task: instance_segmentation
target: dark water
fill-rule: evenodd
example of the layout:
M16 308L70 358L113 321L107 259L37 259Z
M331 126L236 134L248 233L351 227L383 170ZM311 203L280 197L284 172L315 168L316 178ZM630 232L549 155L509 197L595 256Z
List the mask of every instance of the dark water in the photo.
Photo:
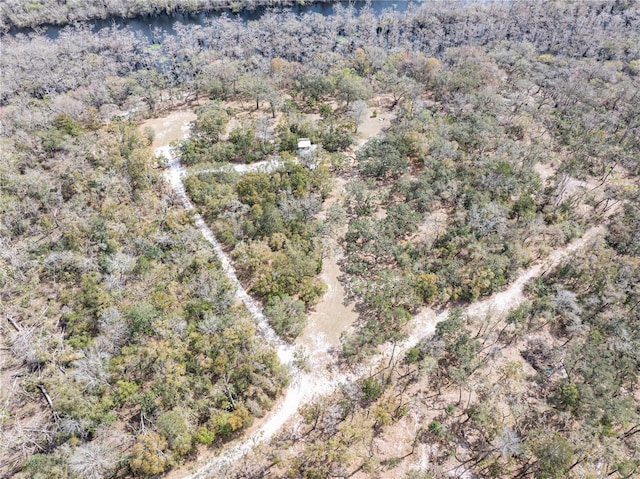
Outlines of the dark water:
M170 34L175 34L175 25L206 25L209 19L225 15L231 18L239 18L246 22L259 19L265 12L274 10L262 6L253 10L245 10L235 13L228 9L190 14L177 13L172 15L164 14L156 16L143 16L126 19L122 18L116 18L97 20L85 23L91 26L94 32L107 28L115 27L127 28L146 37L150 43L154 43L154 32L164 31ZM406 11L410 3L419 3L420 0L409 1L401 0L373 0L369 2L362 0L353 0L348 2L330 3L308 3L304 5L297 4L286 7L281 7L276 10L298 14L316 13L327 16L335 14L336 5L348 6L352 5L358 14L368 3L375 15L380 15L384 10ZM49 38L55 40L66 26L50 25L38 28ZM20 33L30 34L33 29L13 29L9 31L9 35L14 35Z

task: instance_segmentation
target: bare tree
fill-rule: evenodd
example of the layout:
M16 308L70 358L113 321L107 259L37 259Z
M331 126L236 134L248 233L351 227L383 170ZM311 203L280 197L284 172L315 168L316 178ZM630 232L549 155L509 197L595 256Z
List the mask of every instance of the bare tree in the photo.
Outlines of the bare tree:
M91 390L98 386L107 384L108 374L106 367L107 363L111 356L108 353L100 351L97 346L93 346L84 350L84 357L73 362L72 364L74 367L71 374L74 378L84 385L85 390Z
M354 129L354 133L357 133L358 128L362 121L368 113L368 106L365 100L358 100L350 105L348 115L353 120L355 125Z
M113 447L93 441L77 446L74 450L68 460L69 468L73 474L79 478L88 479L100 479L107 476L113 469L116 463L117 458Z

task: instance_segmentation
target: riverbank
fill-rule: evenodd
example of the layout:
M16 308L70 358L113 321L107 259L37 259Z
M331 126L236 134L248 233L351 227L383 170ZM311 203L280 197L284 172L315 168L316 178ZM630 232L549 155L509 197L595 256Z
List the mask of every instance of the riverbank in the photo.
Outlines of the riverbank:
M314 13L325 15L333 15L336 4L348 5L353 7L358 11L365 7L367 1L359 0L246 0L241 1L225 0L199 0L192 2L175 0L167 2L129 2L125 5L115 2L104 1L94 5L89 2L83 3L81 9L69 3L62 4L56 3L36 8L26 5L21 8L10 9L6 6L0 7L0 31L13 35L20 33L28 33L44 29L50 38L56 38L64 27L82 22L90 23L94 31L114 26L129 27L134 30L151 33L157 28L174 33L173 24L187 25L192 24L205 25L210 18L224 15L238 17L245 21L258 20L265 12L275 9L285 9L295 14ZM411 2L383 0L370 3L372 10L377 13L389 8L403 12Z
M58 2L53 2L49 5L46 1L41 5L26 4L20 7L11 9L7 6L3 7L0 19L0 26L11 28L33 28L41 26L61 26L77 22L106 21L114 21L118 22L137 17L146 17L150 18L162 16L195 15L206 12L225 10L235 13L253 10L257 8L292 6L296 0L250 0L241 2L229 0L199 0L187 2L180 0L171 0L166 2L147 2L131 1L124 5L119 2L112 1L98 2L83 2L80 7L69 2L62 5ZM320 4L331 0L315 0Z

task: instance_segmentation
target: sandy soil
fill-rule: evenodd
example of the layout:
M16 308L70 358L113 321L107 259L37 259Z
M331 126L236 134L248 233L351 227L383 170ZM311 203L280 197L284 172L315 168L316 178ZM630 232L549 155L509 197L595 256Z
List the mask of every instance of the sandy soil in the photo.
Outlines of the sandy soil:
M339 383L357 379L358 373L347 373L338 370L332 348L338 347L340 333L350 327L358 316L345 301L345 290L338 279L341 273L338 266L339 249L334 247L324 262L322 278L328 285L327 292L310 316L308 326L296 343L305 346L312 368L310 372L293 371L294 381L276 407L250 429L242 440L230 444L216 457L206 450L198 462L174 471L168 476L172 478L185 477L190 479L220 476L228 465L234 462L255 446L273 436L295 413L300 405L318 395L329 394ZM545 260L537 263L522 272L508 288L486 300L470 305L465 312L470 316L500 315L523 300L523 288L528 281L550 269L572 252L583 247L604 231L602 227L596 227L589 230L580 238L554 253ZM166 117L145 122L142 126L150 126L158 132L153 146L161 153L168 154L167 145L185 134L188 122L193 121L193 113L186 111L180 111ZM412 331L407 339L396 349L396 354L413 346L424 337L433 333L438 322L446 319L449 310L436 311L427 308L414 318ZM370 137L381 134L390 124L391 112L379 114L378 118L367 117L360 127L358 145L364 144ZM187 209L194 209L184 191L181 179L183 172L176 158L170 163L167 178ZM391 436L381 439L380 447L398 455L405 453L400 436L404 437L409 432L401 430L414 426L407 424ZM267 338L272 338L273 333L264 321L260 310L239 283L239 297L261 324L261 331ZM203 220L197 216L196 225L211 244L218 255L224 258L225 272L235 278L233 268ZM341 179L324 207L341 199L346 181ZM292 358L291 348L280 343L278 348L282 360L287 364ZM427 461L428 451L422 451L410 461ZM435 213L432 226L438 226L443 219ZM432 227L417 232L422 235L433 234ZM389 354L389 346L382 348L384 354Z
M321 301L309 316L309 323L297 343L303 345L309 351L327 351L331 348L340 348L340 334L347 329L354 323L358 316L352 306L346 303L344 287L338 279L341 274L337 258L333 255L323 260L323 270L320 276L327 286L327 292Z
M155 132L155 136L151 146L155 150L159 148L169 146L170 144L183 138L185 134L185 126L196 120L196 115L192 110L188 109L177 110L163 117L150 119L145 121L140 124L140 129L150 128Z
M231 464L259 443L269 439L294 415L300 405L316 396L329 393L341 382L353 379L352 374L336 374L332 350L340 345L339 338L341 333L352 325L358 316L351 305L346 304L344 288L338 279L341 273L338 265L340 253L334 242L328 257L324 259L322 278L327 285L327 292L310 316L308 326L296 343L305 347L312 370L308 372L293 371L294 380L287 390L284 397L268 415L257 422L245 435L245 439L228 445L217 457L205 449L196 464L187 465L171 472L167 477L174 478L182 477L191 479L209 477L217 477ZM160 119L146 121L140 127L152 127L157 134L152 146L158 154L171 159L166 176L173 189L182 200L185 209L192 210L193 206L186 194L181 179L185 173L177 158L173 157L168 144L188 134L188 125L194 118L193 113L181 111ZM237 285L239 298L254 315L263 335L272 341L274 334L264 320L262 313L237 280L232 266L211 231L199 215L195 215L197 227L213 247L220 258L227 276ZM383 118L370 119L361 126L358 143L363 144L371 137L379 134L390 124L391 112ZM345 181L336 181L336 187L324 206L324 210L343 197ZM287 364L293 359L291 346L276 342L281 360Z
M604 234L606 230L603 226L596 226L586 231L584 235L564 247L553 252L550 256L521 272L517 279L506 289L483 301L470 305L464 309L465 315L475 319L471 320L476 326L488 320L494 322L502 319L509 310L524 301L523 289L527 282L534 278L544 274L559 264L575 251L586 248ZM409 388L404 394L413 398L411 413L396 424L386 427L384 433L377 439L378 453L385 458L401 457L410 452L411 439L407 440L406 436L435 418L445 405L457 403L458 393L456 387L437 396L437 403L430 401L426 403L420 399L424 391L429 391L429 384L421 381ZM446 319L449 313L449 309L437 312L431 309L426 309L415 317L413 331L397 350L405 351L416 345L421 339L434 333L436 324ZM429 459L433 456L432 445L424 445L413 454L403 459L396 468L388 471L390 477L402 477L406 471L433 466ZM489 378L498 376L498 369L508 361L514 361L522 364L524 374L531 374L533 370L521 357L519 352L522 347L522 341L501 349L494 362L487 367L493 371L486 372ZM354 479L364 479L371 476L363 473L355 474ZM465 391L463 399L466 403L469 394L475 397L473 393ZM442 476L460 477L454 471ZM403 439L404 448L397 445ZM386 347L386 353L390 354L390 347Z
M357 140L356 144L358 148L371 138L379 136L387 129L391 126L392 119L395 117L395 112L389 109L393 99L388 95L380 95L372 100L367 113L359 125L356 136ZM374 117L374 110L376 114Z
M425 220L419 225L417 231L412 236L408 238L407 242L415 242L422 241L429 244L435 240L439 234L445 232L448 222L448 213L442 209L431 212Z
M317 351L321 354L329 353L331 349L340 347L339 339L342 332L347 331L354 323L358 316L354 309L354 305L347 302L345 288L339 279L342 274L339 265L342 259L342 251L338 243L339 239L346 233L347 225L345 224L338 230L333 232L326 240L327 255L323 260L323 269L320 277L327 286L327 291L321 300L309 316L309 323L296 343L303 346L309 351ZM327 210L333 205L341 203L344 198L347 180L339 176L330 195L324 203L318 218L325 219ZM321 361L326 362L329 357L324 357Z
M534 171L536 171L540 176L542 180L544 186L547 186L550 178L552 178L555 174L556 168L552 164L546 163L536 163L533 167Z
M370 112L358 127L357 138L357 143L358 147L362 146L369 139L380 135L385 130L390 127L393 116L392 112L384 111L386 112L378 113L377 117L373 117Z

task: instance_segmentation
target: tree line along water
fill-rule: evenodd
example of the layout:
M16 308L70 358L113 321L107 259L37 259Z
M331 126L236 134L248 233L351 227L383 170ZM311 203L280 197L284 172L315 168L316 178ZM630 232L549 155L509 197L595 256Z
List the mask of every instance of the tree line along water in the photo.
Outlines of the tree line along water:
M291 5L278 7L260 6L253 9L247 9L233 10L229 8L189 13L183 13L179 12L169 13L164 12L157 15L142 15L130 18L114 17L94 20L80 23L89 24L94 32L113 27L126 28L144 37L151 43L155 43L161 35L175 35L177 26L206 26L213 19L225 16L239 19L244 22L257 21L267 12L275 12L292 13L296 15L315 14L326 16L333 15L342 8L353 8L357 15L366 8L377 17L386 11L405 12L411 4L415 4L421 1L393 0L352 0L348 2L319 2L297 3ZM34 32L42 32L51 40L57 39L64 30L71 27L68 25L45 24L35 28L26 27L22 28L13 27L9 30L8 35L27 34Z

